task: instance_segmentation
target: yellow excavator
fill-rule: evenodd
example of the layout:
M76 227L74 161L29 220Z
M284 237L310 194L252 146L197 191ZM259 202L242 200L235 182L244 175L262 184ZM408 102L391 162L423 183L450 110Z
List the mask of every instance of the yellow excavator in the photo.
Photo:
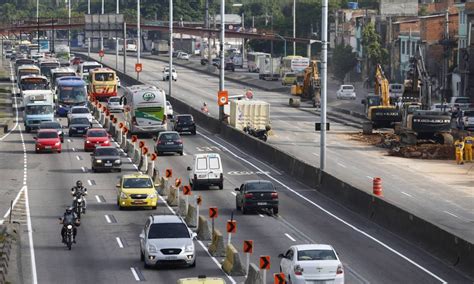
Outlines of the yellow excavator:
M365 110L368 121L362 123L363 133L366 134L372 134L373 129L386 128L392 128L396 123L401 121L401 114L397 107L391 104L389 92L389 82L384 73L380 64L378 63L375 74L375 83L374 94L369 94L362 102L365 106Z
M296 84L292 85L291 90L291 94L294 96L298 96L304 99L311 99L314 107L319 106L320 102L320 88L321 90L320 81L320 76L318 66L319 62L316 60L311 60L309 66L305 68L305 70L297 75Z

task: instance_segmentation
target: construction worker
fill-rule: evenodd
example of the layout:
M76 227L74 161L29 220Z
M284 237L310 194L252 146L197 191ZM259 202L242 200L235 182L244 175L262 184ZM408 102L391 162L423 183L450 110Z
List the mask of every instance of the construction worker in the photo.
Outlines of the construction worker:
M473 136L472 137L470 131L464 139L464 150L465 158L466 162L472 162L473 158L473 157L474 137Z
M455 149L456 161L458 165L461 164L461 165L464 164L463 160L463 156L464 144L463 137L460 137L459 139L454 142Z

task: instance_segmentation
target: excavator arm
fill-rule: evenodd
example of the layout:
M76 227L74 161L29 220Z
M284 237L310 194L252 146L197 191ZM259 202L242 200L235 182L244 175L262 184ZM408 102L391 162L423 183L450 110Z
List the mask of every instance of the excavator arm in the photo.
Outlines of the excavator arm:
M381 97L381 105L385 107L386 107L390 106L389 85L389 83L383 72L382 68L380 64L378 64L377 67L375 75L375 94Z

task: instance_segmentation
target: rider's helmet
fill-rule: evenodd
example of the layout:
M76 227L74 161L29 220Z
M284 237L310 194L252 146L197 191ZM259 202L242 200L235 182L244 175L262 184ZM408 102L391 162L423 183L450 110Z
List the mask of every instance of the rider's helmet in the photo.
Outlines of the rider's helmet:
M81 182L80 180L76 182L76 186L78 187L82 187L83 186L82 181Z
M67 207L66 209L66 213L69 214L71 214L73 210L73 208L71 207Z

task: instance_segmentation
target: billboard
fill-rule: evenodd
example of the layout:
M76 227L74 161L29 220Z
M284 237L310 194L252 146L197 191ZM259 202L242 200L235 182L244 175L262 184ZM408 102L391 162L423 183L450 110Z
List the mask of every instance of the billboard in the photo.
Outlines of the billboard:
M41 53L45 53L50 51L50 47L49 40L45 39L46 40L39 40L39 52Z
M107 38L114 38L123 36L123 28L124 18L123 14L85 14L85 38L98 38L102 37Z

